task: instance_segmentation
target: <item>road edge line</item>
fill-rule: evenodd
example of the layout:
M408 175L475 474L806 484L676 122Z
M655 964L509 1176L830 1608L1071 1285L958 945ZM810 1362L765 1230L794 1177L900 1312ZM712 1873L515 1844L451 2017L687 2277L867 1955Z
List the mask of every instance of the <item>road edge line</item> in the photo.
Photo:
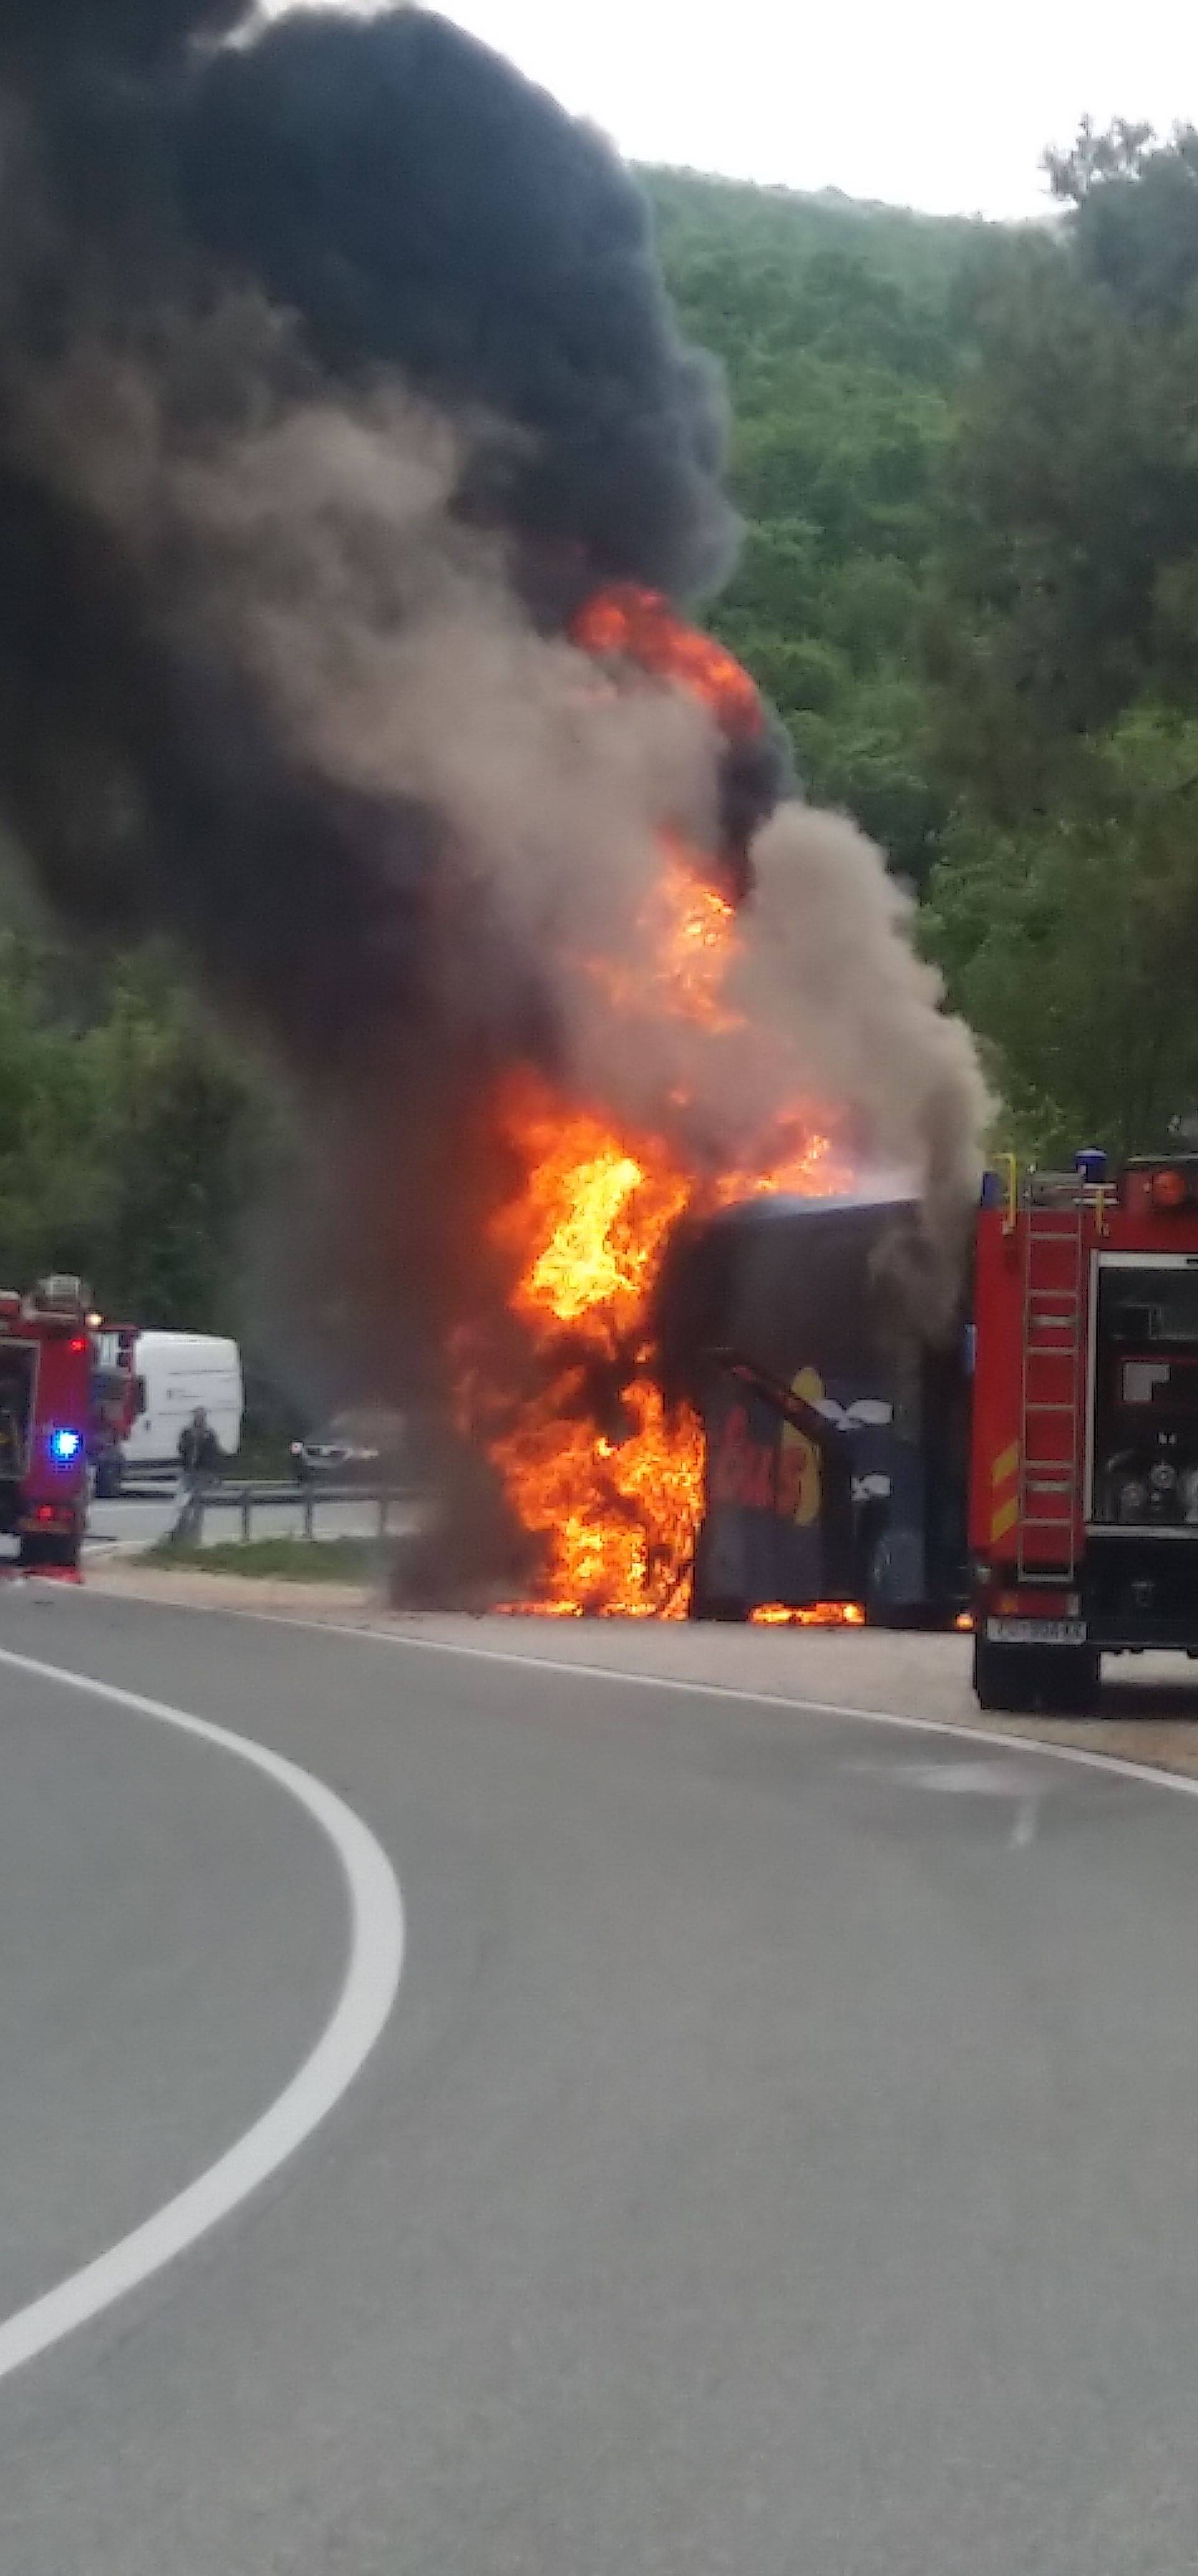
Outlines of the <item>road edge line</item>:
M1198 1797L1198 1776L1046 1738L1004 1732L962 1720L938 1720L772 1692L701 1678L631 1672L612 1667L435 1639L398 1635L386 1630L288 1618L284 1614L256 1613L261 1619L322 1634L370 1640L374 1643L574 1677L724 1699L806 1715L836 1717L991 1746L1008 1751L1024 1748L1036 1754Z
M669 1691L690 1692L818 1716L835 1716L978 1742L1001 1748L1026 1745L1034 1752L1151 1785L1155 1783L1198 1797L1198 1777L1158 1761L1140 1760L1065 1743L1056 1738L988 1728L968 1716L955 1720L927 1719L693 1677L626 1672L611 1667L404 1634L363 1621L321 1619L253 1605L202 1600L167 1601L148 1593L113 1594L107 1597L172 1613L179 1611L220 1616L421 1651ZM1096 1714L1089 1723L1103 1723Z

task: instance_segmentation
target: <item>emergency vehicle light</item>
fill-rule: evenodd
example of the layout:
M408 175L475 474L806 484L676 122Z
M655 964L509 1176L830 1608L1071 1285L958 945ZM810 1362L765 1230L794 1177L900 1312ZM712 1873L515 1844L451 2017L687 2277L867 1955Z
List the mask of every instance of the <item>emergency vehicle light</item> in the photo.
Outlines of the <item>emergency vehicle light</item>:
M63 1464L69 1463L77 1457L82 1447L82 1436L77 1430L66 1428L56 1428L50 1435L49 1445L52 1455L57 1462Z
M90 1293L76 1274L51 1274L35 1283L27 1302L30 1312L51 1315L75 1315L86 1309L90 1302Z
M1149 1184L1150 1195L1155 1208L1169 1213L1194 1204L1195 1194L1193 1178L1183 1169L1171 1166L1160 1168L1151 1174Z

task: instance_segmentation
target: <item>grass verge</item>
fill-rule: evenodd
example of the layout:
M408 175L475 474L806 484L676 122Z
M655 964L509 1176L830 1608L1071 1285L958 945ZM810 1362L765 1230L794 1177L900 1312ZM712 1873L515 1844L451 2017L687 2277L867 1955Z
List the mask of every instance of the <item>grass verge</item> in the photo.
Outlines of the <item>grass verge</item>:
M163 1569L183 1569L277 1580L364 1584L377 1578L380 1559L379 1542L366 1538L341 1537L324 1540L280 1537L242 1543L231 1541L200 1547L160 1542L144 1552L139 1562Z

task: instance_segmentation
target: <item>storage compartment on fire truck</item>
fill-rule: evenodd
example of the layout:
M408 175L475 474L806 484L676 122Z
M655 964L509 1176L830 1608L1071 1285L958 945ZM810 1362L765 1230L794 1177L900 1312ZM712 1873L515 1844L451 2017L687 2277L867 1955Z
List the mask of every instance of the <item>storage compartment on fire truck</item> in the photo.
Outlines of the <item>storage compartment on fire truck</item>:
M1198 1530L1198 1257L1103 1256L1099 1258L1094 1343L1093 1467L1090 1517L1092 1528L1128 1531Z
M978 1222L976 1264L978 1339L971 1506L977 1695L984 1708L1092 1708L1103 1654L1171 1647L1198 1656L1198 1157L1134 1157L1112 1182L1102 1156L1086 1148L1073 1175L1009 1174L1006 1191L988 1182Z
M32 1344L7 1341L0 1343L0 1528L10 1533L17 1524L21 1483L28 1470L31 1426L34 1401L36 1352Z

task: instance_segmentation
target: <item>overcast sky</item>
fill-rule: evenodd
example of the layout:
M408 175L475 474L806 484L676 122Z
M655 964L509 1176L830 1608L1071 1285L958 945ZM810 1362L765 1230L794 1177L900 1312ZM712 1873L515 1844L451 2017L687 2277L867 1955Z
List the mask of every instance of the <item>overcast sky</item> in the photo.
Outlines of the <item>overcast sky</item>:
M444 13L493 43L570 105L601 123L627 154L807 189L826 187L933 210L1012 216L1034 213L1046 203L1037 165L1046 143L1070 141L1084 111L1103 124L1116 114L1150 120L1162 130L1198 116L1198 13L1193 0L1007 0L996 9L968 0L837 0L801 8L792 0L523 0L443 0Z

